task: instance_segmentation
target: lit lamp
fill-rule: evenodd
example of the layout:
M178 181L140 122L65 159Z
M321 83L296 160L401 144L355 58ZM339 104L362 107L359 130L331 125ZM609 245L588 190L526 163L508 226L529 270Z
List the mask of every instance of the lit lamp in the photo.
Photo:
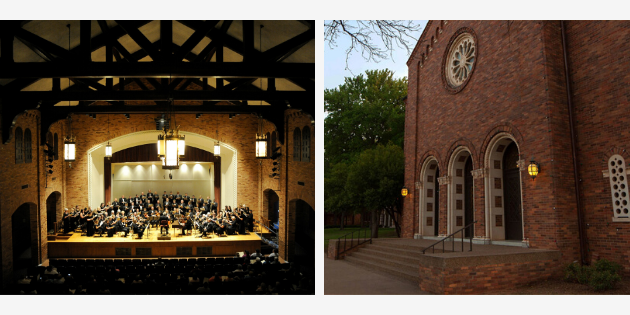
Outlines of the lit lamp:
M218 140L218 129L217 131L217 142L215 142L214 147L214 155L216 156L220 156L220 144Z
M109 144L109 140L107 144L105 147L105 157L108 157L106 158L111 159L112 155L112 147L110 143Z
M177 134L173 134L173 132L171 129L170 135L165 135L165 155L163 163L163 169L179 169L179 157L178 150L179 146L178 145L179 137Z
M64 160L69 163L69 168L71 168L71 162L74 162L75 160L76 149L75 144L75 138L72 134L72 126L71 121L72 123L71 116L69 119L69 123L70 135L65 137L64 144Z
M529 164L527 169L529 174L532 178L532 180L535 180L540 171L540 165L532 158L532 159Z
M408 190L404 185L401 191L401 194L403 198L407 196L408 194Z
M158 135L157 147L158 151L158 157L162 159L163 161L165 154L165 143L164 139L165 135L163 134L159 134L161 135Z
M267 142L266 135L258 135L257 133L256 138L256 158L266 158L267 156Z
M265 134L263 134L263 122L264 124L262 117L259 117L259 126L258 131L259 131L256 135L256 158L267 158L267 139Z
M178 142L178 154L180 158L185 158L185 135L180 135L177 144Z

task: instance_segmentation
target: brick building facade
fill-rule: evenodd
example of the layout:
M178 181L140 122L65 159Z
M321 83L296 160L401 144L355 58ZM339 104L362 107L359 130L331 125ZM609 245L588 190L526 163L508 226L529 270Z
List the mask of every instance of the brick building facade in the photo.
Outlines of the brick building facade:
M447 235L473 222L475 241L486 244L508 244L533 248L561 250L563 262L604 258L623 264L626 272L630 271L630 234L628 214L627 166L630 161L630 132L628 114L630 110L630 59L623 53L630 48L630 22L624 21L429 21L408 62L409 80L405 127L405 185L412 188L404 201L402 236L406 238L429 238ZM532 159L540 164L540 174L533 180L526 170ZM571 153L575 142L575 162Z

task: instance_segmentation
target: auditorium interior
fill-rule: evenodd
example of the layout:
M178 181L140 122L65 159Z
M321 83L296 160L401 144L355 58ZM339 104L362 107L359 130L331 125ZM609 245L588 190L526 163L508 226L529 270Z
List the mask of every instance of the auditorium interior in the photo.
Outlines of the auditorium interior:
M80 20L56 21L0 21L0 32L0 242L0 280L3 294L267 294L315 294L315 21L306 20L259 21L205 20Z

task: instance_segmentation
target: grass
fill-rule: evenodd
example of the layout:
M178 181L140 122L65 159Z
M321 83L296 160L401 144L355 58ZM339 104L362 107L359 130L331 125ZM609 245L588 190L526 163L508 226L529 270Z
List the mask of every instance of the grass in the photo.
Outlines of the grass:
M357 227L348 227L343 230L339 230L339 228L328 228L324 229L324 238L325 252L327 252L328 244L330 239L336 239L344 235L351 233L351 232L361 230ZM378 234L379 238L397 238L396 229L394 228L379 228Z

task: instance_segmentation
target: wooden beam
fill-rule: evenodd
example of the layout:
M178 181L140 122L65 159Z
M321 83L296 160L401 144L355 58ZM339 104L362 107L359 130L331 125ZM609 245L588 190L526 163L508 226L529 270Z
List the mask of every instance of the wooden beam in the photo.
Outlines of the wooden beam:
M173 37L173 25L172 20L160 20L160 33L161 49L160 49L164 62L172 62L172 52L171 48Z
M1 44L0 51L1 57L0 61L4 64L9 64L14 62L14 34L15 26L13 21L0 21L0 40Z
M249 64L240 62L218 63L190 63L184 62L169 64L155 62L137 63L116 63L94 62L87 64L74 63L70 62L62 63L55 62L47 63L36 62L34 63L15 63L6 67L0 73L0 78L51 78L55 77L68 78L93 78L116 77L132 77L141 78L152 77L156 78L173 77L191 78L208 77L233 78L253 78L264 77L287 78L315 78L315 63L261 63Z
M254 20L242 20L243 36L243 62L249 62L254 61L254 52L255 48L254 47Z
M147 54L151 57L153 61L161 61L159 52L138 28L134 25L128 21L116 20L116 21L143 50L147 52Z
M80 60L83 62L92 62L91 53L91 20L80 20L80 45L81 49L80 56Z
M253 100L308 100L313 101L314 96L312 93L288 91L220 91L214 90L210 91L188 90L184 91L178 90L168 92L164 92L160 90L136 91L109 91L105 89L101 91L63 91L59 92L51 91L39 91L3 92L2 97L10 99L18 99L25 102L32 101L138 101L142 100L151 101L166 101L172 98L176 100L191 101Z
M173 59L175 62L179 62L183 60L186 54L192 51L206 35L210 30L214 28L219 21L215 20L213 21L204 21L201 25L184 43L174 54Z

